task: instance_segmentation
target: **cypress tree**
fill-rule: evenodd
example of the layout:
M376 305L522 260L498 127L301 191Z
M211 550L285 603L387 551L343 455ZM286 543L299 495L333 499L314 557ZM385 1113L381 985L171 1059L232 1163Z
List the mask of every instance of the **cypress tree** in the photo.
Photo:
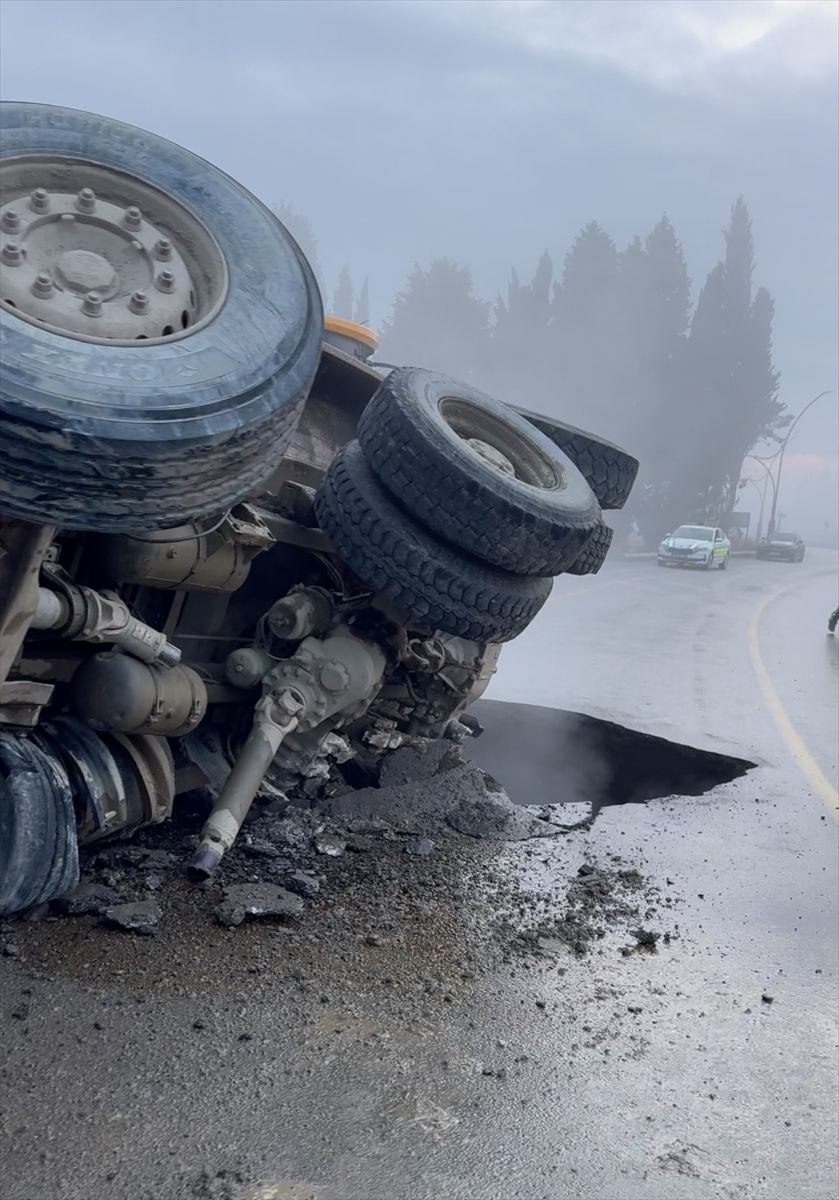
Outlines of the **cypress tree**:
M550 368L555 372L558 384L553 412L565 414L571 421L596 431L604 431L620 417L621 371L615 349L618 325L619 295L619 256L613 240L596 222L591 222L580 233L565 258L560 286L555 291L553 303L553 361Z
M530 283L522 284L515 269L511 273L506 302L499 296L495 303L490 362L492 376L490 389L501 398L525 407L549 409L556 398L556 378L550 369L551 353L551 293L553 281L553 264L549 253L543 252Z
M382 328L380 356L385 360L400 365L412 365L429 367L480 386L486 386L490 305L474 297L471 271L445 258L433 260L426 271L416 265L403 291L396 296L390 317Z
M291 205L284 201L280 201L272 206L272 211L291 234L299 246L311 266L321 292L324 293L323 273L320 259L318 242L311 222L306 216L296 211Z
M741 196L732 207L730 224L725 234L726 258L710 272L691 323L687 360L694 400L690 417L694 453L690 473L693 483L695 509L689 516L725 525L736 501L736 490L745 456L760 440L770 437L784 422L784 405L778 401L779 376L772 363L772 338L773 302L766 288L759 288L753 298L754 247L748 210Z
M369 325L370 320L369 303L369 294L368 279L365 277L357 300L353 319L359 324L365 325Z
M337 317L348 320L353 320L354 288L347 264L343 264L333 299L331 313Z

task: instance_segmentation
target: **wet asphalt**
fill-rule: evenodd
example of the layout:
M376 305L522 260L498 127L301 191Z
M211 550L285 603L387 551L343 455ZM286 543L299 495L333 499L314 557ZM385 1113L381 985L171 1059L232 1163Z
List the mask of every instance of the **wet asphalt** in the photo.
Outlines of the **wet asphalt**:
M661 570L649 559L610 562L596 579L561 579L535 625L504 651L488 697L575 710L758 763L748 774L701 796L605 808L591 825L554 841L438 846L428 859L367 859L307 911L297 927L253 924L222 930L182 891L160 894L164 917L156 937L140 938L81 919L15 924L0 969L0 1195L5 1200L377 1200L827 1200L837 1194L837 640L826 637L826 618L837 602L837 555L811 548L800 566L734 558L725 574ZM587 952L519 936L558 915L581 868L637 872L644 882L627 915L608 910ZM633 938L635 925L655 932L655 951Z

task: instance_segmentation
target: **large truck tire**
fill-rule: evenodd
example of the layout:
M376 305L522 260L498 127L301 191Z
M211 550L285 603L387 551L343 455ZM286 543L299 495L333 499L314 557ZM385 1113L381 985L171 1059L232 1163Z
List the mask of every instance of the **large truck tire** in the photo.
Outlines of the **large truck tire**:
M639 461L623 449L596 436L547 416L516 407L517 412L537 428L571 459L586 478L602 509L615 510L623 508L632 490L639 467Z
M579 555L600 517L600 507L581 473L560 449L508 406L471 387L426 369L402 368L391 373L370 400L359 423L358 438L368 462L389 492L418 520L454 546L487 563L528 577L561 574Z
M396 503L374 474L356 440L344 447L330 466L316 497L315 510L321 528L327 534L341 559L364 584L387 598L415 620L439 630L481 642L505 642L518 636L530 623L550 595L552 580L548 577L524 577L499 570L469 557L439 540Z
M267 208L238 183L199 157L153 134L100 116L45 104L3 103L0 162L3 181L0 310L0 510L28 520L74 529L119 532L170 527L219 514L258 489L274 469L290 441L318 364L324 330L321 300L311 269L293 239Z
M0 916L10 915L62 896L80 881L75 814L69 781L60 764L28 739L10 734L0 734Z
M597 573L603 565L612 542L614 531L602 522L590 536L589 541L580 556L568 569L569 574L581 576Z

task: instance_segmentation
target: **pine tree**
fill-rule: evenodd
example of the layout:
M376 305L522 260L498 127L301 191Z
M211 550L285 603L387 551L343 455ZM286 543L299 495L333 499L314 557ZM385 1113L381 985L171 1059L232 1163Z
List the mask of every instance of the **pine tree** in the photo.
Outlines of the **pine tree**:
M528 284L513 270L505 299L497 298L491 331L488 305L474 297L470 270L440 258L425 271L417 266L395 302L382 336L382 357L392 362L427 365L472 382L510 402L565 419L622 444L641 459L641 471L625 518L635 519L648 544L655 545L668 530L687 520L725 523L734 505L742 461L757 442L771 436L786 422L772 359L773 300L763 287L753 295L754 250L748 211L742 198L733 205L724 260L710 272L691 319L689 278L682 248L666 214L643 241L637 237L620 253L611 237L594 221L584 227L565 258L561 280L555 283L551 257L545 252Z
M595 316L602 299L614 286L618 273L618 258L614 240L593 220L578 235L571 250L565 257L561 285L561 311L580 320L589 320Z
M506 302L500 296L495 301L490 360L491 381L490 390L496 395L520 406L544 410L554 397L555 380L550 370L551 292L553 281L553 264L549 254L544 251L530 283L522 284L515 269L511 273Z
M685 346L690 317L690 283L682 249L670 220L664 215L645 240L642 255L635 244L622 257L622 314L636 342L633 359L635 367L633 396L633 428L625 434L628 446L641 460L641 470L628 508L645 540L654 545L681 519L678 513L678 483L682 470L679 448L683 441L684 408L693 401L685 383ZM628 267L632 269L629 287L625 278Z
M659 350L665 359L671 360L678 350L679 343L685 336L689 327L690 311L690 282L681 244L677 238L673 227L665 213L646 239L645 248L650 265L650 279L654 309L660 334Z
M397 365L424 366L485 387L489 341L489 304L474 297L471 271L444 258L433 261L426 271L416 265L404 290L395 297L390 318L386 321L381 334L381 358Z
M364 325L369 325L370 320L369 303L369 294L368 279L365 277L357 300L353 319L356 323Z
M354 289L348 266L344 264L341 269L331 308L331 315L347 320L352 320L354 311Z
M725 234L726 256L710 273L702 290L691 325L687 359L693 390L691 429L694 450L688 476L692 485L695 508L689 516L725 524L735 502L743 460L758 441L771 436L784 422L784 406L778 399L779 377L772 364L772 339L773 301L764 287L752 297L754 251L749 212L741 196L732 207L730 225Z
M324 291L322 266L320 260L318 243L310 220L285 201L280 201L272 206L272 210L297 243L311 266L321 292Z
M653 383L656 365L656 356L659 328L654 305L650 257L638 236L618 256L618 274L615 297L614 326L611 332L613 358L620 371L622 385L619 397L619 406L615 419L618 423L610 436L631 441L636 454L640 452L642 440L645 448L649 440L648 431L650 412L655 406Z
M615 350L618 302L619 258L613 239L592 221L578 235L571 250L565 257L561 283L555 290L553 302L552 360L549 366L557 381L551 411L596 432L613 426L616 418L620 421L621 373Z

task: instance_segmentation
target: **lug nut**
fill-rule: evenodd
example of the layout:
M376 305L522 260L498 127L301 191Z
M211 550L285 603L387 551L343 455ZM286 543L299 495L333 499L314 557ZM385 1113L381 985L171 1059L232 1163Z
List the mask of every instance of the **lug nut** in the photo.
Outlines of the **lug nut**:
M155 286L161 291L165 293L171 293L175 288L175 276L173 272L167 269L160 272L155 281Z
M48 272L40 272L36 277L31 289L34 295L40 298L50 298L54 289L54 281Z
M95 210L96 202L96 197L94 192L90 187L85 187L80 190L77 196L76 205L79 210L84 213L91 213Z
M42 188L37 188L30 194L30 208L37 213L44 213L49 211L50 207L50 196L46 189Z
M138 206L130 206L125 210L124 221L126 228L133 230L141 229L142 221L142 213Z
M131 296L129 302L129 307L132 312L138 315L143 315L147 313L149 309L149 299L147 293L141 290L137 290Z
M6 242L3 247L0 256L2 262L9 266L19 266L23 261L23 254L19 245L14 242Z
M0 226L5 232L16 233L20 230L21 221L18 212L12 209L5 211L0 219Z
M99 291L90 291L85 296L82 303L82 309L85 314L92 317L97 317L101 315L102 307L102 300Z
M153 252L155 258L161 261L169 261L172 257L172 242L167 238L160 238L155 245Z

